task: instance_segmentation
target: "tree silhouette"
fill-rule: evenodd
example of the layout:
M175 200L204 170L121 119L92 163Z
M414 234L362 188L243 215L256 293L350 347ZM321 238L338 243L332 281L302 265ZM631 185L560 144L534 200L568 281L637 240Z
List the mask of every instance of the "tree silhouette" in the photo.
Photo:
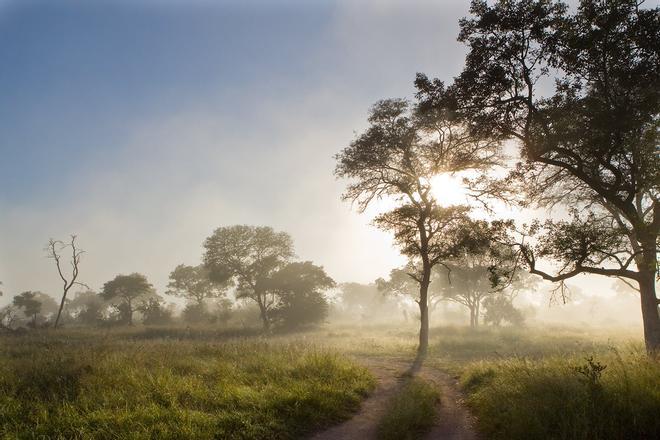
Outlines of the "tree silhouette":
M470 135L466 127L454 123L450 114L441 109L419 112L417 107L402 99L390 99L378 102L371 110L368 120L370 126L337 156L336 176L351 179L343 198L356 202L362 213L376 198L389 197L398 202L396 208L377 217L375 222L378 227L392 232L403 255L412 260L417 270L409 274L419 285L420 331L418 352L421 357L426 353L428 345L428 294L432 269L453 254L461 235L456 233L469 229L464 227L469 221L467 206L442 207L433 196L431 182L433 177L442 173L481 169L491 166L499 149L499 142L488 139L484 141Z

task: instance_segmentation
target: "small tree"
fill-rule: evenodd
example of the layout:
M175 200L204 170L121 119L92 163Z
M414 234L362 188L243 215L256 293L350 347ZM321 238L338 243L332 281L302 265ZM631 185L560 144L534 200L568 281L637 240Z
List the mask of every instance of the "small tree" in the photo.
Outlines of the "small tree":
M72 300L68 303L68 309L76 321L84 325L97 325L104 319L108 306L101 296L91 290L77 292Z
M450 114L443 111L422 113L405 100L391 99L378 102L371 110L369 120L370 126L337 156L336 176L352 180L343 198L357 202L361 213L375 200L385 196L392 198L399 204L396 208L379 216L374 222L382 229L393 232L402 254L410 258L418 271L409 275L419 283L420 332L418 353L423 357L428 347L428 294L432 269L452 254L454 235L449 230L456 230L467 221L468 207L442 207L434 197L431 184L433 177L439 174L480 169L492 165L494 155L499 149L497 141L482 142L478 137L470 137L466 127L454 124Z
M48 257L55 261L58 274L63 283L63 292L56 318L54 324L54 328L57 328L66 301L66 297L70 289L75 285L87 286L76 281L79 274L79 266L81 258L84 251L76 247L76 235L71 235L69 244L59 240L50 239L45 249ZM69 247L71 252L71 260L70 258L71 271L70 275L66 275L62 267L62 252Z
M32 319L31 325L36 328L37 326L37 319L44 309L46 309L55 304L52 298L40 292L27 291L13 297L13 305L22 310L25 316Z
M172 322L172 311L163 303L161 298L154 296L152 296L137 306L136 310L140 311L143 317L142 322L145 325L164 325Z
M292 240L289 234L282 232L275 232L271 227L258 227L243 225L218 228L204 243L205 250L204 261L205 265L210 271L211 279L216 282L225 283L231 280L236 282L237 288L237 298L247 298L257 303L264 329L269 330L271 323L270 313L277 304L277 299L273 292L267 289L267 283L271 275L286 264L290 258L294 256Z
M268 281L267 289L277 297L277 305L273 311L273 318L278 321L282 326L290 328L299 327L319 323L327 317L329 305L325 295L325 291L336 286L335 282L327 275L323 268L308 261L290 263L273 274Z
M498 292L497 294L490 296L483 301L483 305L485 309L484 318L484 323L500 326L504 322L508 322L512 325L517 326L523 325L525 318L522 312L514 306L511 296L501 292Z
M193 267L181 264L176 267L170 274L167 294L184 298L195 303L195 307L200 315L203 315L206 309L204 301L213 298L218 298L225 295L226 291L229 286L229 282L219 283L211 281L210 272L206 267L202 265Z
M17 310L16 305L10 304L0 309L0 329L8 329L8 330L12 329L13 324L16 320Z
M119 301L118 309L126 320L129 325L133 326L133 314L136 309L136 301L141 299L146 300L148 296L154 293L153 286L149 283L144 275L138 273L134 273L129 275L118 275L112 280L105 283L102 290L101 295L106 301Z

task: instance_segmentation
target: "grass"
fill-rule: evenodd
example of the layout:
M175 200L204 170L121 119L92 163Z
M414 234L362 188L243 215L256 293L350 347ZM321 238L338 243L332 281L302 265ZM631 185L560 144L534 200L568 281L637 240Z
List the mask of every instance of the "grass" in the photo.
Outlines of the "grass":
M105 438L177 438L286 439L301 438L350 417L366 394L375 386L373 376L347 359L376 357L400 361L414 358L417 339L416 326L402 327L346 327L264 337L252 329L231 330L212 328L145 328L92 330L36 331L25 335L0 337L0 438ZM440 368L461 377L462 386L485 439L615 439L660 438L660 364L646 358L636 333L593 332L577 328L478 329L439 327L432 329L426 366ZM411 380L393 400L380 426L380 439L415 438L433 422L438 395L426 382Z
M468 396L468 403L476 414L480 430L488 439L603 439L643 439L660 438L660 363L648 358L639 346L622 355L616 350L598 355L551 356L534 360L523 358L477 362L467 367L462 377L462 385Z
M438 390L430 384L419 378L412 378L404 384L401 390L391 400L385 413L380 421L378 428L378 438L382 440L416 440L434 424L436 417L436 406L440 397Z
M101 335L82 332L58 333L46 332L22 337L8 337L0 339L0 438L58 438L173 439L177 438L292 439L333 424L350 416L362 399L374 387L374 379L366 370L353 364L334 353L303 343L272 343L258 339L234 339L223 341L193 340L142 338L140 332Z

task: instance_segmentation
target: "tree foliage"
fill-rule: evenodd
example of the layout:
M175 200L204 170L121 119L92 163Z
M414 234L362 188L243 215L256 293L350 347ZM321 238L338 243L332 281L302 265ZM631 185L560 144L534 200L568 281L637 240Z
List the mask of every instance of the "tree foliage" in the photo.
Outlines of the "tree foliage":
M267 289L268 280L273 273L284 266L294 256L293 243L290 235L284 232L276 232L270 227L259 227L243 225L217 228L212 235L206 239L204 246L206 250L204 257L204 264L210 271L210 276L213 281L222 283L231 281L235 282L237 298L249 298L258 304L264 328L269 329L271 322L270 313L277 304L277 297Z
M304 262L294 262L288 264L273 274L269 279L267 289L277 297L277 305L273 311L273 319L279 322L283 327L294 328L320 323L327 317L329 305L324 292L336 286L334 280L328 276L323 268L315 265L309 261Z
M129 325L133 325L133 315L139 305L136 301L146 301L150 295L154 294L153 286L149 283L144 275L137 273L133 273L129 275L118 275L112 280L105 283L102 290L101 295L105 300L115 302L115 306L120 314L122 321L126 321Z
M217 298L226 294L226 291L229 286L229 282L220 283L211 281L210 272L204 265L196 266L189 266L181 264L176 267L170 274L167 293L175 296L182 297L194 302L200 307L202 307L206 299Z

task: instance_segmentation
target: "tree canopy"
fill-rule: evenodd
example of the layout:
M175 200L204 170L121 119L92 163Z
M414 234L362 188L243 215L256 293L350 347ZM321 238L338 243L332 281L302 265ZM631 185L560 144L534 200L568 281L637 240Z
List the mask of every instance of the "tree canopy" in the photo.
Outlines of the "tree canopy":
M462 20L459 39L469 47L464 69L449 88L420 74L416 82L423 108L450 110L478 136L515 140L520 150L520 159L506 178L494 181L483 178L479 184L481 193L508 199L517 199L524 205L552 206L560 204L570 207L570 220L535 224L521 232L538 238L515 241L521 256L530 271L548 280L561 282L582 273L626 278L639 285L646 341L648 350L660 349L660 318L656 293L658 233L660 229L660 156L657 151L660 105L660 8L645 7L635 0L598 1L582 0L574 12L560 1L546 0L497 1L491 4L481 0L474 0L471 7L471 17ZM543 259L558 262L558 272L553 273L540 267Z
M205 244L204 264L210 271L211 279L216 282L227 282L231 280L235 282L237 287L237 298L247 298L256 302L259 307L262 321L264 328L268 329L271 323L270 312L277 303L277 299L267 288L268 280L273 273L284 266L294 256L293 242L289 234L275 231L270 227L264 227L241 225L217 228L212 235L206 239Z
M149 283L144 275L137 273L133 273L129 275L118 275L112 280L105 283L102 290L101 295L106 301L119 301L118 309L122 315L122 319L125 319L129 325L133 325L133 315L136 309L135 301L140 299L145 300L154 293L153 286Z

